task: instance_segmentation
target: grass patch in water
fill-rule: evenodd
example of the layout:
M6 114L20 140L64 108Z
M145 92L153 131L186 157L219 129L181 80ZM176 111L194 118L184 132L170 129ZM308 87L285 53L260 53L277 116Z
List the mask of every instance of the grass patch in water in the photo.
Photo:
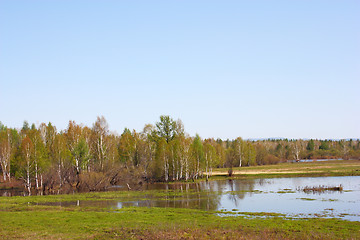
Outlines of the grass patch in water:
M332 202L339 201L339 199L323 199L320 201L328 202Z
M278 193L282 194L287 193L297 193L291 189L284 189L277 192Z
M298 199L306 201L314 201L317 199L309 198L296 198Z
M243 193L253 193L257 194L266 193L268 192L264 192L260 190L241 190L239 191L227 191L223 193L225 193L233 195L235 195ZM224 194L221 192L217 193L220 194Z

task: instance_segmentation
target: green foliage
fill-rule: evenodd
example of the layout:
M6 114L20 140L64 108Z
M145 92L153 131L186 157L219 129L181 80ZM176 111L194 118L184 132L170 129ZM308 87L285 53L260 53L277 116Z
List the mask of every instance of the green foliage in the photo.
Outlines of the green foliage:
M131 136L131 131L127 128L125 128L122 134L123 135L130 134Z
M29 123L26 121L24 121L23 124L22 131L25 132L29 130L30 130Z
M308 143L306 149L309 151L313 151L315 146L314 142L315 141L311 139Z
M321 146L320 144L319 149L324 150L329 150L329 146L327 141L321 141Z
M162 115L161 117L160 115L160 121L156 123L156 129L155 134L162 139L163 137L168 144L171 140L173 140L176 135L176 122L169 116Z
M163 180L165 179L165 175L164 170L165 172L164 166L166 166L167 160L167 149L168 145L165 139L163 138L159 140L157 144L155 156L155 160L151 167L152 177L155 180Z
M196 135L191 146L192 148L193 165L192 166L193 170L193 174L196 179L200 174L203 168L204 168L204 164L205 160L204 155L203 145L199 135L197 133Z
M207 169L210 168L215 168L219 163L219 158L216 151L215 147L209 141L204 143L204 151L206 167Z
M83 138L81 138L77 145L75 147L73 154L74 159L78 161L79 166L79 170L80 169L84 170L87 165L87 161L89 160L89 155L88 153L89 149L88 144L87 144L85 139Z
M122 162L129 166L130 164L134 164L135 162L136 143L136 139L134 137L131 133L129 129L125 128L125 129L122 135L121 136L118 146L118 149L121 162Z
M6 126L3 125L1 121L0 122L0 131L2 131L6 130Z
M121 135L110 133L105 117L98 117L92 128L70 121L67 129L59 132L51 123L42 123L37 130L34 126L30 127L26 120L21 130L6 127L0 124L0 131L9 142L1 140L0 148L10 144L10 176L24 179L28 169L31 184L36 175L44 177L44 181L50 189L60 190L64 186L70 187L79 186L80 175L86 173L88 178L95 176L102 181L114 181L121 173L130 175L123 176L121 184L127 184L135 172L138 178L150 181L160 181L193 180L203 177L204 172L216 167L249 167L257 165L275 164L289 160L297 160L305 158L329 158L360 159L360 139L334 141L282 139L273 139L254 141L247 141L240 138L223 140L208 139L202 140L199 135L192 137L185 132L183 124L180 120L175 121L169 116L162 115L155 125L147 124L141 133L125 128ZM26 153L24 142L28 142L30 147ZM0 149L1 154L7 149ZM105 180L98 176L110 178Z

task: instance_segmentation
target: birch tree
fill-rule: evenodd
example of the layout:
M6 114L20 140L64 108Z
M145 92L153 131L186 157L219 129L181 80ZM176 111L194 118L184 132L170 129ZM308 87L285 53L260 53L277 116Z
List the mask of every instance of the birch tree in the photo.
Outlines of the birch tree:
M125 128L119 140L119 144L118 147L119 153L121 160L121 162L125 163L125 165L129 167L135 163L134 159L135 159L136 144L134 136L132 134L128 128Z
M66 140L68 148L70 151L73 157L75 169L76 169L77 173L80 173L80 164L77 153L77 147L81 138L82 130L81 126L77 125L74 121L69 121L69 124L67 129L65 133Z
M196 178L200 177L201 170L202 164L204 161L204 154L202 142L199 135L197 133L192 144L192 150L194 162L193 168L194 170L194 177Z
M54 163L56 165L58 181L59 181L59 189L61 189L63 185L63 171L66 158L67 160L71 154L66 145L66 140L64 136L65 135L60 134L55 136L55 139L53 147Z
M298 161L299 159L300 161L300 154L303 148L303 144L304 145L302 140L294 140L293 144L292 148L293 146L294 159Z
M145 144L144 149L144 160L143 158L144 172L145 178L149 177L148 176L148 169L151 164L153 161L155 155L156 145L154 141L153 140L151 135L154 130L154 126L150 124L146 124L148 125L145 125L142 133L141 136Z
M31 195L31 178L33 163L32 159L33 151L33 144L30 138L29 137L25 137L22 141L21 146L21 151L22 157L24 161L23 166L23 174L22 176L24 181L25 187L25 188L28 192L28 195Z
M3 175L3 180L6 181L4 182L12 180L10 178L10 167L11 162L10 162L12 146L11 147L10 136L10 132L6 129L2 130L0 130L0 162Z
M204 146L205 164L206 179L208 179L212 174L212 169L215 164L216 160L216 151L215 147L213 147L209 141L205 141Z
M108 145L107 144L107 139L106 139L109 133L108 124L106 120L103 116L99 117L98 115L96 122L93 125L94 140L95 148L94 147L95 153L95 157L96 159L99 163L100 167L100 171L104 171L104 161L106 160L107 156Z
M244 142L241 137L238 137L234 142L234 148L235 156L238 160L239 165L237 166L242 167L242 162L244 158L244 154L245 150L244 148L245 146Z
M85 170L87 167L87 161L89 160L88 149L89 148L87 144L85 139L82 137L79 141L74 150L74 156L76 160L77 158L77 171L79 175L83 170Z
M180 137L179 135L179 148L180 168L180 178L184 178L186 181L189 180L190 176L190 159L192 154L191 153L191 141L192 141L190 137L186 137L185 135L181 135Z
M40 133L36 128L32 128L29 132L29 136L32 142L33 146L33 159L35 175L35 183L36 189L39 189L43 184L43 172L45 167L49 164L47 155L45 149L45 145L42 138Z

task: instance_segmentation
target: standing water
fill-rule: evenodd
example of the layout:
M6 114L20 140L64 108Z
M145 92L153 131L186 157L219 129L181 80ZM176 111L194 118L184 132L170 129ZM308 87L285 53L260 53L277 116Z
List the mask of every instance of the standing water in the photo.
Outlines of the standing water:
M130 206L148 207L183 208L189 208L213 211L220 211L222 215L229 215L230 213L273 213L282 214L287 217L332 217L355 221L360 221L360 176L348 176L344 177L311 177L255 179L217 180L207 182L187 183L155 184L146 185L144 194L139 196L126 199L118 199L102 201L82 201L70 202L48 203L63 206L73 205L78 206L93 206L108 207L112 209L117 209ZM323 191L310 191L306 192L302 190L307 187L311 188L320 186L335 187L342 187L336 191L327 190Z
M345 177L310 177L285 178L255 179L233 180L220 180L188 184L157 184L149 185L147 189L177 189L184 192L182 196L164 199L157 199L149 197L147 200L128 202L118 202L116 207L120 208L126 206L170 207L177 207L194 208L206 210L230 211L235 213L248 212L254 213L257 212L278 213L290 217L335 217L355 221L360 221L360 176L347 176ZM301 189L307 187L332 186L340 186L344 189L340 191L305 192Z

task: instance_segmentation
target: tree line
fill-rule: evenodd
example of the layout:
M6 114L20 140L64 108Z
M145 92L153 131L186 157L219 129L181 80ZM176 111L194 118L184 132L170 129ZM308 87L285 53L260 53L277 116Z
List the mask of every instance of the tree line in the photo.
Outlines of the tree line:
M199 135L191 136L185 132L182 120L174 120L169 116L160 116L159 121L154 124L146 124L141 132L125 128L122 135L110 132L108 124L104 117L98 117L91 128L70 120L67 129L59 131L50 123L41 123L38 127L25 121L21 129L9 128L0 123L0 167L3 182L10 182L14 180L21 180L29 195L34 190L43 193L62 193L77 190L92 191L105 189L114 185L123 185L131 188L143 182L190 180L211 176L213 168L228 168L280 163L290 160L326 158L360 159L360 140L300 140L276 139L260 140L244 140L240 137L233 140L210 139L202 139Z

